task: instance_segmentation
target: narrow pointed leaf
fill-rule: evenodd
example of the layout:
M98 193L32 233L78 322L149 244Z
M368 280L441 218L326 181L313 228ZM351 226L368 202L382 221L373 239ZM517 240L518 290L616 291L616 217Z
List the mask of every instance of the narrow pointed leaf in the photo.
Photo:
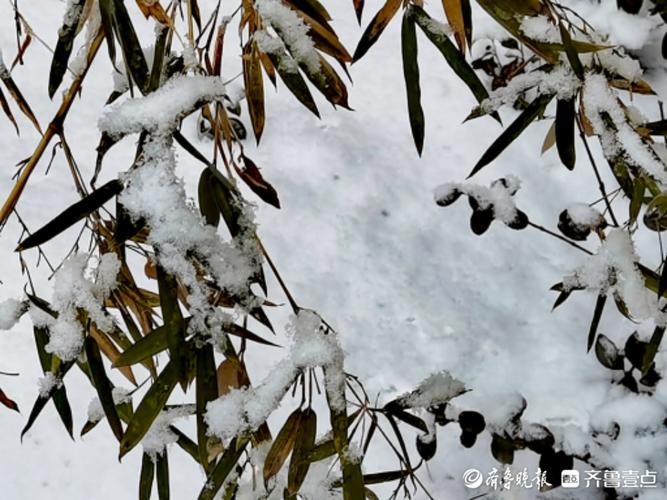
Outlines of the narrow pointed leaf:
M643 375L646 375L652 367L654 360L663 338L665 332L665 328L659 326L655 328L651 338L647 346L643 357L641 370Z
M209 476L204 486L199 495L198 500L213 500L216 495L224 483L225 480L233 470L236 464L247 446L248 442L237 443L237 439L233 438L228 447Z
M198 452L199 461L208 471L208 437L207 433L208 427L204 418L207 404L218 397L218 392L217 373L214 356L213 347L210 343L205 345L197 349L196 370L197 368L196 387L196 406L197 410L196 417Z
M539 115L543 113L546 107L552 99L554 95L544 95L537 98L530 104L523 111L505 130L487 150L468 176L471 177L498 157Z
M464 9L470 10L470 6L468 2L464 0L442 0L443 7L448 21L453 30L457 44L461 52L465 52L466 44L470 37L467 34L467 28L465 20Z
M421 103L421 92L419 78L420 78L417 58L418 50L415 23L411 8L407 8L405 12L402 23L402 53L404 77L406 88L409 119L414 142L420 156L423 150L424 132L424 115Z
M159 500L169 500L170 496L168 455L166 450L166 448L162 453L158 454L155 465L156 480Z
M85 0L74 0L68 4L68 10L67 20L60 29L58 33L58 40L55 47L50 69L48 89L49 97L52 98L61 83L66 72L69 60L73 47L73 43L77 33L77 29L83 10Z
M291 413L276 437L269 450L264 463L263 472L263 476L265 484L280 471L287 458L295 445L299 427L301 423L303 413L299 408Z
M0 390L0 404L1 404L8 408L20 413L19 410L17 403L9 398L6 394L1 388Z
M119 458L121 458L135 447L141 440L149 429L155 419L163 409L170 395L177 383L180 375L178 365L169 362L151 386L136 410L126 429L124 436L120 444Z
M73 204L52 220L20 243L15 251L22 251L43 244L70 227L104 205L107 201L121 192L123 188L122 182L116 180L112 180L79 201Z
M431 42L435 45L451 68L468 87L477 100L480 103L489 96L488 91L477 75L475 71L466 60L463 55L449 39L446 35L439 30L433 28L434 24L432 18L422 9L416 5L412 5L413 15L417 24ZM496 112L491 115L498 121L501 120Z
M179 379L184 388L187 380L187 364L185 344L186 328L179 327L184 323L178 300L177 292L178 284L176 278L172 275L166 272L162 266L158 264L157 269L157 275L159 295L163 321L168 325L167 332L167 343L169 348L170 362L177 366L180 372Z
M16 131L17 135L20 135L18 125L4 94L0 88L0 107L2 107L3 111L11 123L13 124Z
M310 464L308 457L314 446L317 430L317 415L311 408L307 408L302 414L295 438L295 441L288 470L288 490L290 494L294 494L298 493L307 475Z
M587 351L589 351L593 346L595 342L598 327L602 314L606 300L606 295L598 295L595 306L594 313L589 330L587 344Z
M139 486L139 500L150 500L152 487L155 474L154 473L155 466L153 460L148 454L144 453L142 459L142 463Z
M212 174L208 168L207 168L202 171L198 186L198 197L200 213L204 216L207 224L217 227L219 223L221 214L210 187Z
M353 56L353 61L357 61L364 56L371 46L375 44L384 30L396 13L400 7L402 2L401 0L387 0L383 7L377 13L371 21L362 36L357 46Z
M576 119L574 99L565 100L559 99L557 101L555 125L555 131L556 143L559 157L564 166L570 170L573 170L576 162L575 143L575 121Z
M104 367L101 355L96 341L89 335L85 340L84 344L88 363L94 384L96 390L102 407L110 427L116 438L121 441L123 434L123 430L112 395L112 385L107 376Z
M265 121L265 112L263 80L259 52L255 42L247 43L243 54L243 73L248 109L256 140L259 143L264 127Z
M559 28L564 48L569 62L572 69L579 79L584 79L584 69L576 49L575 48L570 34L562 22L559 22Z
M246 156L243 155L244 168L239 168L235 166L236 171L242 179L254 193L258 195L263 201L279 209L280 209L280 202L276 190L270 183L265 180L256 164Z

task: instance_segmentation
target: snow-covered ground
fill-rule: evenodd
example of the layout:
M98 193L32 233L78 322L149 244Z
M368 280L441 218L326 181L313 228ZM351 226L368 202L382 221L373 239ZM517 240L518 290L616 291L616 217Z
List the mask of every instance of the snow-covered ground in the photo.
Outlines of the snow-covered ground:
M590 426L592 417L631 421L635 413L660 411L653 406L667 403L667 386L660 386L655 400L626 394L609 383L610 374L586 350L586 337L596 297L580 292L552 313L554 294L547 289L582 261L583 253L532 229L513 231L497 221L481 238L468 228L470 211L465 200L444 209L433 203L433 190L445 181L461 181L502 128L490 117L461 124L476 102L425 38L420 38L420 65L427 138L422 158L417 158L409 131L400 56L399 22L397 18L369 54L351 67L350 104L355 111L335 111L320 99L321 120L317 120L281 87L276 94L268 86L267 127L258 148L248 139L246 150L280 194L281 211L260 203L257 215L260 235L297 300L318 312L339 331L347 354L346 369L360 376L370 394L385 400L412 388L431 373L447 369L473 391L457 399L457 406L488 412L519 391L529 403L523 419L552 426ZM23 415L0 410L2 498L131 498L136 494L141 454L135 451L117 463L117 444L106 425L71 443L50 404L21 444L19 434L37 392L37 380L41 374L27 317L14 330L0 334L0 371L19 372L20 377L0 377L0 386L19 403ZM570 204L598 198L594 174L580 150L578 167L571 173L561 166L554 148L540 157L540 148L551 121L538 122L474 180L482 185L512 173L523 181L514 201L534 222L555 229L560 211ZM489 452L490 437L486 433L471 450L461 447L453 427L439 430L438 454L422 474L436 500L469 498L486 490L466 490L461 474L471 467L487 472L498 465ZM101 53L66 123L66 133L85 179L92 177L102 104L112 89L111 69ZM33 176L17 210L33 230L77 199L60 150L45 177L50 150ZM34 39L23 66L17 66L12 75L45 126L60 100L49 101L46 92L50 53ZM9 193L15 164L30 155L39 137L17 112L22 135L18 140L10 123L0 119L0 195ZM20 297L23 281L14 249L21 230L12 219L0 237L0 299ZM578 9L627 44L645 45L614 6L573 0ZM194 498L205 478L189 458L175 448L170 454L173 499ZM23 0L21 7L35 31L53 47L65 2L43 0L37 7ZM352 50L362 31L355 21L351 2L327 2L344 45ZM93 391L78 373L66 378L77 430L82 426ZM103 181L128 168L134 151L133 139L127 138L106 156ZM0 45L7 63L15 56L13 16L8 2L0 6ZM599 329L621 345L634 327L609 308ZM258 381L283 354L272 348L256 347L249 362ZM634 468L647 445L638 439L618 448L619 468ZM179 171L194 197L200 166L181 151ZM476 38L500 33L491 20L475 11ZM66 253L73 230L46 246L55 261ZM559 488L547 498L600 498L598 492L582 489L570 494ZM520 452L512 469L536 471L535 454ZM365 467L368 472L394 466L392 456L377 454ZM654 266L656 239L645 239L642 255ZM667 87L661 68L648 76L658 90ZM536 498L535 491L512 490L501 498ZM650 99L639 100L648 116L657 119L657 106ZM137 17L145 41L150 39L152 24ZM382 2L368 1L364 25ZM287 323L287 310L272 315L275 326ZM36 287L49 298L49 283L40 275ZM278 285L270 281L269 296L282 301ZM233 76L240 64L231 58L224 71ZM183 124L189 137L196 137L193 119ZM657 471L661 481L667 480L666 458ZM664 434L649 445L665 447ZM442 15L438 1L428 11ZM506 125L514 112L504 112Z

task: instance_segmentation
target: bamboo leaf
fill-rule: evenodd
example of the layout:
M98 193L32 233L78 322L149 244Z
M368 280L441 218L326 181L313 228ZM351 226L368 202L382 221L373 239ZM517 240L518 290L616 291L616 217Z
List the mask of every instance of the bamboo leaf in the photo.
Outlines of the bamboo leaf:
M570 170L573 170L576 162L575 143L574 145L575 135L575 121L576 119L574 99L564 100L558 98L556 111L555 128L556 143L559 156L564 166Z
M144 453L142 459L142 463L139 486L139 500L150 500L152 487L154 476L154 463L152 459L148 454Z
M396 13L400 7L402 2L401 0L387 0L383 7L376 14L364 32L357 46L353 56L353 62L357 61L364 56L371 46L375 44L384 30Z
M471 177L498 157L523 131L529 125L541 114L542 114L547 106L554 96L552 95L543 95L538 97L530 104L523 111L505 130L487 150L468 176Z
M554 120L549 128L542 145L541 154L543 154L556 144L556 127L555 129L556 124Z
M208 438L207 433L208 427L204 418L207 404L218 397L218 392L217 373L215 363L213 347L210 343L205 345L197 349L196 367L197 371L196 384L196 406L197 410L196 415L198 454L199 460L206 470L208 470Z
M210 188L212 175L209 169L207 168L203 170L199 180L198 189L198 197L200 213L204 216L207 224L217 227L220 220L220 211Z
M184 329L186 326L186 320L181 320L178 324L174 325L166 324L159 327L150 332L123 352L113 365L114 367L129 366L138 363L159 353L168 348L168 343L169 329L178 328Z
M595 342L598 327L602 314L606 300L606 295L599 294L597 299L594 311L593 319L592 319L588 335L587 347L587 351L590 351Z
M160 304L163 320L166 325L170 325L167 329L167 343L169 348L170 362L178 366L179 372L179 379L184 389L187 383L187 375L188 371L185 344L186 328L181 327L184 323L177 296L178 283L174 276L166 272L162 266L158 264L157 269L157 276Z
M641 370L643 375L646 375L652 367L654 360L663 338L665 331L665 327L657 326L654 331L644 353Z
M466 0L442 0L443 7L448 21L454 32L457 44L461 52L464 53L466 48L466 42L471 39L470 26L470 22L466 23L466 18L470 20L470 3ZM467 14L463 12L467 10Z
M169 500L170 496L168 455L166 449L163 452L158 454L155 463L155 467L158 496L159 500Z
M623 370L623 358L618 349L610 339L603 334L599 334L595 344L595 355L602 365L612 370Z
M3 111L11 123L13 124L16 131L17 135L20 135L18 125L4 94L0 88L0 107L2 107Z
M0 59L0 80L2 80L7 90L14 100L23 114L30 120L40 134L42 134L42 131L38 121L22 93L4 66L4 64Z
M646 189L646 185L643 177L639 177L635 179L633 185L633 189L629 209L630 225L636 223L638 217L644 200L644 194Z
M236 171L244 182L248 185L248 187L264 201L269 204L279 209L280 209L280 203L277 192L273 186L265 180L256 164L250 159L247 156L243 155L244 168L241 169L234 165Z
M294 445L288 471L288 484L287 488L290 494L294 495L298 493L305 479L310 466L309 455L314 446L317 430L317 415L311 408L307 408L302 414L296 433Z
M100 352L97 343L92 337L88 336L85 340L84 345L88 363L94 384L96 390L102 407L110 427L116 438L120 442L123 436L123 430L112 395L112 386L106 374Z
M82 16L85 0L73 0L68 6L69 10L67 20L60 29L58 33L58 40L55 47L50 70L48 89L49 97L52 98L60 85L67 70L68 62L72 52L73 47L73 43L77 33L77 27Z
M155 419L163 409L170 395L178 381L180 373L178 365L169 362L148 390L146 394L136 410L132 418L129 422L122 440L120 444L119 459L133 449L141 440L149 429Z
M579 79L584 80L584 68L573 44L573 41L568 31L565 27L563 23L559 20L559 28L564 48L569 62L572 69Z
M410 124L414 142L420 157L423 149L424 135L424 115L421 103L421 92L419 78L419 70L417 58L418 50L415 23L411 8L407 8L405 12L402 23L402 53L404 77L406 88Z
M291 93L295 97L319 119L320 113L315 102L306 82L298 71L296 61L290 57L284 49L279 51L273 51L266 54L277 71L280 78Z
M488 92L475 71L466 60L463 55L449 39L445 34L433 28L434 23L430 16L422 9L416 5L412 5L413 16L417 24L427 37L436 47L441 53L451 68L468 87L479 103L488 97ZM491 115L498 121L500 120L496 112Z
M264 463L263 472L263 476L265 484L280 471L287 458L294 447L303 415L302 410L298 409L290 414L286 421L273 442L268 452Z
M259 143L265 125L264 92L261 65L258 48L255 41L246 44L243 55L243 72L247 103L251 121L256 140Z
M123 188L123 184L117 180L112 180L79 201L70 206L48 223L20 243L15 251L22 251L43 244L62 232L104 205L107 201L121 192Z
M248 442L244 441L238 444L236 437L232 440L213 470L209 475L205 484L199 495L198 500L212 500L222 486L225 480L230 474L247 446Z

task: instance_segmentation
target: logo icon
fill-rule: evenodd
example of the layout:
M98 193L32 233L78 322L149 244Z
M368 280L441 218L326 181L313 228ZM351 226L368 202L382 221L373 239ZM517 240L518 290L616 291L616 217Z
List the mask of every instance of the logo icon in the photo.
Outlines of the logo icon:
M563 470L561 473L561 486L564 488L577 488L580 483L580 475L578 470Z
M482 484L483 480L483 475L479 470L475 469L469 469L464 472L463 476L463 480L466 487L472 489L478 488Z

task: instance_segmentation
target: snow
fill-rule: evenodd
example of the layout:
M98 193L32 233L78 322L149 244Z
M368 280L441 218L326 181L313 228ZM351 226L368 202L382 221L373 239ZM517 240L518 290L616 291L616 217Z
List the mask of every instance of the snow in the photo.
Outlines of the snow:
M25 301L21 301L14 299L7 299L7 300L0 302L0 330L9 330L13 328L20 319L21 317L26 311L28 307Z
M79 309L86 311L91 319L101 331L110 331L114 326L114 319L102 309L101 303L107 298L112 290L116 285L116 278L120 268L120 262L115 254L107 253L100 258L96 271L92 279L87 279L85 275L89 260L87 255L81 254L76 254L69 258L56 273L52 306L59 316L50 326L50 335L49 342L45 348L47 352L55 354L63 361L69 361L75 359L81 351L84 340L84 334L79 315Z
M291 54L298 63L305 65L308 69L309 73L316 73L320 67L320 60L313 41L308 34L309 29L297 14L297 13L278 0L256 0L255 5L257 11L260 15L278 34L288 48Z
M476 104L433 47L420 41L420 64L427 139L422 160L417 160L409 133L398 48L400 23L394 20L369 55L351 68L350 102L356 113L323 111L321 122L309 116L283 87L267 96L267 125L259 149L249 142L244 145L281 194L282 210L259 206L256 215L260 235L295 296L330 319L347 354L345 369L363 379L372 398L390 399L412 390L417 382L445 368L472 391L457 398L457 405L488 414L508 390L517 390L528 402L525 419L549 426L561 447L590 445L588 430L593 415L606 403L628 394L622 387L610 392L610 372L584 351L594 298L574 295L553 314L549 287L582 258L575 249L533 231L513 232L492 227L482 238L470 234L467 224L468 207L465 201L443 210L432 204L433 187L447 180L460 181L502 129L487 118L460 124ZM71 443L50 404L23 443L8 438L0 462L5 478L3 495L9 498L48 495L76 498L94 490L102 500L135 496L140 453L117 464L117 444L109 432L92 433L82 442ZM554 229L560 212L572 201L591 201L600 196L580 169L565 173L554 150L539 158L539 147L549 125L538 121L480 176L484 187L496 177L514 174L523 182L516 201L535 221ZM110 66L103 47L66 123L67 135L86 180L91 177L99 133L93 126L112 87ZM488 435L469 451L460 447L457 434L439 428L439 452L421 476L436 498L466 498L471 492L462 485L462 473L471 466L485 471L496 465L488 450ZM20 371L22 376L2 378L2 386L24 408L29 408L35 397L34 381L41 373L28 320L15 326L17 334L0 337L3 369ZM48 176L34 175L18 208L31 229L41 227L51 214L75 202L67 167L59 153ZM12 74L41 121L49 119L57 104L45 98L44 71L51 64L49 52L33 40L25 66L17 66ZM24 281L12 252L21 230L12 218L2 233L1 298L18 297ZM648 39L631 17L617 14L615 2L575 2L581 14L596 12L595 25L611 26L608 19L633 21L611 27L638 48ZM173 498L194 498L205 478L189 457L175 448L170 455ZM31 26L53 46L65 3L49 0L30 15ZM4 165L13 165L30 154L39 137L17 113L23 140L4 140L0 155ZM661 440L641 435L612 450L620 465L633 463L640 449L659 457L665 447ZM90 392L89 383L74 368L66 380L76 425L85 418ZM361 33L348 3L327 3L346 47L353 47ZM284 350L259 349L246 353L252 379L260 382L285 355ZM172 152L179 162L176 173L185 194L175 207L185 207L195 191L199 169L185 153ZM647 325L634 325L607 310L600 327L619 347L634 327L647 334ZM104 172L110 179L133 163L135 147L128 139L109 153ZM322 478L337 479L338 469L325 462L311 471L318 500L333 494L321 491ZM15 54L13 17L1 18L0 45L8 57ZM475 36L498 34L499 28L474 8ZM654 234L637 242L636 253L656 267ZM26 419L0 412L0 424L9 436L18 435ZM379 452L366 457L369 471L396 467L395 461ZM49 243L48 251L62 258L70 249L67 234ZM46 271L35 277L37 290L46 297L52 286ZM535 455L518 453L515 467L537 467ZM225 74L233 76L240 66L226 46ZM139 36L150 43L154 25L137 21ZM287 314L279 308L270 311L275 325L288 323ZM30 318L50 324L49 316L31 306ZM655 105L637 100L640 109L655 119ZM7 194L12 184L9 173L0 179L0 189ZM0 137L11 137L11 125L0 119ZM661 90L662 69L646 77ZM522 500L534 499L534 492L512 491L511 495ZM269 292L281 300L278 286L269 275ZM186 118L180 130L192 137L192 124ZM269 423L274 432L283 418L279 412ZM506 126L517 114L511 110L503 110ZM600 166L605 164L594 141L590 141ZM255 499L247 482L244 500ZM564 491L557 490L544 496L563 497ZM609 187L614 179L601 167ZM664 498L663 484L653 498ZM658 352L658 365L665 362L664 352ZM666 393L661 380L656 395Z
M527 37L537 41L549 43L561 43L561 37L558 27L547 17L542 15L537 16L524 16L521 21L520 30Z
M598 210L584 203L575 203L569 205L566 209L571 221L577 226L581 228L595 228L601 226L604 222L604 217Z
M169 428L175 420L193 415L194 408L190 406L184 406L161 411L156 418L141 442L144 453L148 454L156 462L157 456L163 454L167 447L178 440L178 435Z
M512 198L520 188L521 184L520 180L516 176L510 175L502 179L493 182L490 187L481 186L474 183L446 183L435 189L434 199L437 204L446 204L456 192L466 194L475 199L478 204L480 209L492 208L495 217L507 224L513 223L516 219L518 214L517 209Z
M88 421L92 423L96 423L102 420L105 416L104 411L99 398L95 397L90 401L87 412ZM120 387L114 387L112 390L112 397L114 404L118 405L130 402L132 401L130 390Z
M52 372L48 371L38 381L38 389L40 398L45 398L49 396L55 389L60 388L63 384L62 380L55 376Z
M399 402L407 408L421 408L426 409L430 407L445 403L467 391L463 383L450 375L447 371L442 371L431 375L420 383L414 391L399 398Z
M323 327L322 319L313 311L303 310L291 318L287 331L291 333L292 342L288 357L282 360L271 369L269 374L255 387L235 389L208 404L205 416L210 433L225 441L254 430L264 423L279 405L290 387L302 371L307 368L321 367L325 369L326 377L325 383L329 401L333 408L345 410L344 389L343 354L334 331Z
M607 237L598 250L596 254L588 258L586 262L564 278L563 282L565 291L577 288L583 288L597 292L603 295L617 293L627 305L633 318L637 320L656 320L660 325L666 321L665 314L659 310L657 296L645 287L643 279L636 265L638 257L635 252L632 240L628 232L622 229L615 229L607 233Z

